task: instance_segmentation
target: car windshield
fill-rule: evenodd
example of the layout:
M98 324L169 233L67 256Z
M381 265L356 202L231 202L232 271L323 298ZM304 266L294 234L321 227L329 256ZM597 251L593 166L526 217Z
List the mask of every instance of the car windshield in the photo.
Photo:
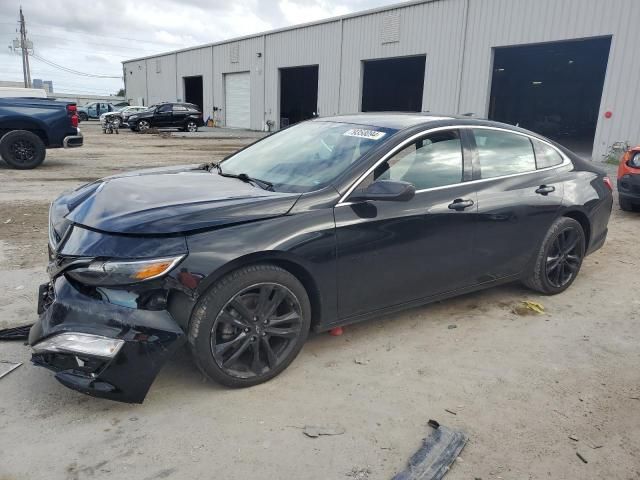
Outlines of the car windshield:
M271 183L275 191L292 192L306 192L316 190L325 186L356 162L373 147L388 139L396 130L371 126L315 120L301 123L274 134L224 160L220 165L221 172L226 175L244 175Z

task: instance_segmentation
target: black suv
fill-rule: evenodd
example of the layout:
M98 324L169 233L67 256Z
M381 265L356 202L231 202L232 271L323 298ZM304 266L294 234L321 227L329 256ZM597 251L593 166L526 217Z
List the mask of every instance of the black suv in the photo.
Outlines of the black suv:
M128 122L129 126L132 131L136 131L143 132L153 127L158 128L176 128L190 132L196 132L199 127L204 125L202 112L198 106L188 103L162 103L150 107L149 109L129 117Z

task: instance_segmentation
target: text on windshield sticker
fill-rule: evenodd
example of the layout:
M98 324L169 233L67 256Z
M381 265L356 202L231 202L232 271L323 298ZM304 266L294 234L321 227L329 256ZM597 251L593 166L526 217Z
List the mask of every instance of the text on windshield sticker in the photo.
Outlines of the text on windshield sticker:
M374 140L379 140L387 134L385 132L363 129L351 129L342 134L345 136L349 136L353 137L364 138Z

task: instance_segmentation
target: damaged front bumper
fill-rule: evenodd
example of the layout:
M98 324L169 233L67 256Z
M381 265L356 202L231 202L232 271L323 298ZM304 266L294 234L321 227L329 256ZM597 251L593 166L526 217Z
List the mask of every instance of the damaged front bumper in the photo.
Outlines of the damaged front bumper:
M129 403L142 403L154 379L165 362L185 341L184 333L167 310L146 310L121 306L89 296L81 292L63 275L54 279L54 284L41 287L40 294L39 319L30 330L29 343L33 348L32 363L56 371L56 379L69 388L94 396Z

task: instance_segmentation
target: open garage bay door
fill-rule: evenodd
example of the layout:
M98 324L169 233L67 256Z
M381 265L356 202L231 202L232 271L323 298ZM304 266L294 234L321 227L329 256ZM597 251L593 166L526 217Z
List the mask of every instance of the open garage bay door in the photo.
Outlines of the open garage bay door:
M198 106L203 111L203 76L192 76L190 77L184 77L184 98L185 102L194 104Z
M317 116L318 84L318 65L313 66L295 67L280 69L280 127L283 128L294 124Z
M591 156L609 53L611 38L607 37L520 46L496 48L494 54L494 67L489 112L490 119L520 126L549 137L587 158Z
M242 72L240 73L225 74L225 109L226 127L250 129L250 72Z
M418 56L393 58L363 61L362 112L390 111L409 112L420 112L422 109L423 91L425 75L426 55Z

